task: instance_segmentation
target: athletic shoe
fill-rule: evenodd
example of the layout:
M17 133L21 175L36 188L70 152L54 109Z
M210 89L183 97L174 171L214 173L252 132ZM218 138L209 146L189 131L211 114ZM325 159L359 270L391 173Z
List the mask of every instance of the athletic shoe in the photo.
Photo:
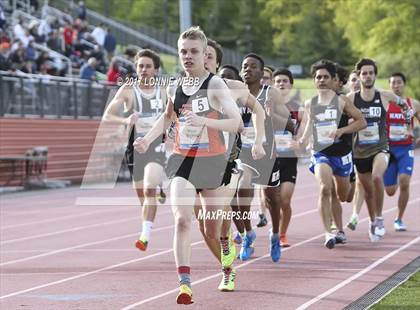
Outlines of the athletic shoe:
M382 217L376 217L375 222L375 235L380 236L378 237L383 237L385 235L384 220Z
M240 233L238 231L237 233L233 241L234 241L234 243L238 244L238 245L242 243L242 237Z
M276 238L274 238L270 230L270 237L269 235L270 245L270 255L272 259L273 262L278 262L281 256L281 252L280 241L278 237Z
M286 235L280 235L280 246L286 248L286 247L290 247L290 243L289 245L287 238L286 237Z
M257 227L263 227L267 225L267 219L265 215L263 214L259 214L259 217L260 219L257 225Z
M194 302L192 299L192 292L191 288L187 285L186 284L182 284L180 287L179 292L176 299L177 304L181 304L188 305L193 303Z
M403 220L398 219L394 221L394 227L395 231L406 231L406 225L401 221Z
M222 279L218 287L219 290L225 292L229 292L234 291L235 285L236 270L231 268L222 268L222 272L223 274Z
M235 259L236 255L236 248L231 237L231 235L229 232L229 237L227 241L227 249L224 249L224 247L222 243L221 250L221 259L222 267L227 268L225 267L230 267L233 263Z
M338 231L335 237L336 244L345 244L347 240L344 232L342 231Z
M142 251L146 251L148 245L148 241L147 240L139 239L137 240L136 240L135 244L136 248L137 248Z
M336 243L336 239L335 235L331 234L326 234L325 242L324 244L328 249L332 249L334 248Z
M352 215L349 222L348 222L347 226L350 230L354 231L355 230L358 223L358 216L356 215Z
M376 242L380 241L380 236L376 235L375 232L376 224L374 223L377 221L375 221L371 223L370 222L369 231L368 229L369 237L371 242Z
M252 230L251 236L247 236L249 235L247 233L243 239L243 240L239 256L240 260L244 261L249 259L250 257L254 252L254 246L253 244L256 238L256 235L254 230Z

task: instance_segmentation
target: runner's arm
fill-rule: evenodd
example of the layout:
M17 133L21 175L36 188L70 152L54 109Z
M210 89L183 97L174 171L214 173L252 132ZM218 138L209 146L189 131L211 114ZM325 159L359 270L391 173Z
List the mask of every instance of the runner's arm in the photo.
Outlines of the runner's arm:
M348 97L344 96L340 96L339 98L340 102L343 106L343 113L345 113L349 115L353 120L350 124L344 127L337 129L336 136L336 137L340 138L339 137L344 134L349 134L358 131L367 127L367 123L360 110L356 108L352 102Z
M135 113L126 118L121 116L119 116L120 112L124 109L124 103L128 103L132 104L132 98L129 98L129 93L130 87L126 84L119 88L119 89L107 107L105 111L103 116L103 120L110 123L127 125L134 124L137 120Z

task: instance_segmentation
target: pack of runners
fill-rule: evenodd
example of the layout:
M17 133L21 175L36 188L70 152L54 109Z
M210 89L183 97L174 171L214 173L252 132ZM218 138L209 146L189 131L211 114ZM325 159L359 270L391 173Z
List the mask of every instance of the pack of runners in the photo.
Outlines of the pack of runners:
M199 27L191 27L182 33L178 40L178 53L184 76L167 85L156 84L160 61L158 54L148 49L139 52L136 57L137 81L122 85L105 111L104 120L125 125L129 130L126 158L129 165L134 187L143 208L141 233L134 246L145 252L149 244L151 232L156 213L157 200L164 201L166 195L161 189L164 178L170 178L169 198L175 221L173 246L180 288L176 300L178 304L193 304L191 282L191 241L192 219L195 212L203 238L220 265L222 276L219 291L233 291L235 287L235 259L246 261L252 257L257 236L249 216L255 191L260 198L259 227L267 225L266 208L270 215L271 227L268 238L268 249L273 263L280 260L282 247L288 247L287 231L292 213L291 203L297 178L298 157L310 156L310 169L319 185L318 207L325 232L325 246L329 249L347 241L343 226L341 202L353 202L353 213L346 227L355 230L362 203L366 202L370 218L368 234L372 242L378 242L386 233L382 213L385 192L393 196L399 187L398 212L394 224L395 231L404 231L403 215L409 198L409 187L414 161L413 138L413 118L420 120L420 103L404 95L406 77L401 73L392 74L389 81L392 91L377 90L374 85L378 70L374 60L361 59L349 76L339 64L326 60L317 61L311 68L316 95L304 103L300 102L299 93L293 92L294 78L290 71L282 68L275 70L265 64L262 57L254 53L246 54L239 70L230 64L222 66L223 56L221 45L207 37ZM231 218L237 229L237 235L232 235ZM210 214L226 215L230 212L238 216L206 216ZM234 243L241 245L238 254ZM345 85L350 89L347 95L344 90Z

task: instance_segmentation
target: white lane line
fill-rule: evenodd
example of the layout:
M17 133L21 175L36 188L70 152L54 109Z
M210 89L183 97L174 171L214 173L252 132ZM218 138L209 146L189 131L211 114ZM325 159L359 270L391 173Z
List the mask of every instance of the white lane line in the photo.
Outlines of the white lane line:
M69 277L56 281L33 287L27 289L14 292L6 295L0 296L0 299L4 299L40 289L56 285L63 283L81 278L101 272L109 270L123 266L133 263L149 259L158 256L173 252L172 248L164 251L159 252L140 258L127 261L109 266L84 273L75 276ZM191 244L193 246L197 244L204 243L204 241L199 241Z
M384 262L390 258L394 256L411 246L420 241L420 237L417 237L408 243L393 251L389 253L385 256L379 259L367 267L328 290L312 299L298 307L297 310L302 310L306 309L310 306L340 289L348 284L362 276Z
M123 219L105 222L94 224L82 226L75 227L70 229L63 230L50 233L46 233L32 236L14 239L12 239L0 242L0 245L10 244L18 242L30 240L57 235L65 233L78 231L89 228L93 228L98 227L114 224L133 221L138 220L138 218L132 217L124 219Z
M173 251L172 249L168 249L168 250L160 252L137 259L132 260L124 262L98 269L85 273L80 274L76 276L70 277L56 281L37 286L23 290L17 291L6 295L0 296L0 299L4 299L22 294L33 291L43 288L48 287L81 278L104 271L109 270L130 264L136 262L144 260L165 254ZM293 245L290 247L283 250L283 252L312 241L324 236L324 233L321 234ZM242 264L236 268L241 268L250 264L256 261L258 261L269 256L269 253L263 256ZM220 275L220 273L215 274L215 275L193 282L193 284L198 284L204 282L208 280L216 277ZM162 294L158 298L174 293L178 291L178 288ZM193 246L204 243L204 241L198 241L190 245ZM383 212L385 214L397 209L395 207L390 209ZM360 221L361 222L367 221L368 218L365 218ZM416 199L408 203L415 202L420 199ZM151 300L158 299L152 297L152 299L148 298ZM317 212L314 209L313 212ZM141 301L142 303L146 302Z
M30 222L13 225L6 226L2 226L0 229L3 230L12 229L31 225L35 225L49 223L57 221L70 219L75 218L92 215L97 214L105 214L115 212L119 212L126 209L128 210L132 210L134 209L130 206L131 207L121 207L120 209L106 210L100 210L74 215L68 215L49 219Z
M155 300L172 294L178 292L179 288L174 289L151 297L132 304L121 309L124 310L132 309L136 307ZM326 235L322 233L318 235L306 240L300 242L282 250L282 253L294 248L315 240ZM259 257L235 267L237 269L239 269L256 262L265 258L271 257L269 253L265 255L260 257ZM201 279L191 283L195 285L202 283L220 276L221 272ZM398 208L394 207L383 212L383 215L393 211ZM368 221L369 217L367 217L358 222L360 223ZM418 198L408 203L412 203L420 200L420 198Z
M43 257L49 256L60 253L73 250L78 249L85 247L92 246L100 244L119 240L127 238L135 237L139 235L138 233L133 233L135 234L128 234L108 239L82 244L70 247L59 249L44 253L15 260L8 261L6 262L0 263L0 266L4 266L23 262ZM153 232L155 232L164 230L175 227L173 226L175 225L168 225L170 226L166 226L154 229ZM134 250L129 250L132 251Z

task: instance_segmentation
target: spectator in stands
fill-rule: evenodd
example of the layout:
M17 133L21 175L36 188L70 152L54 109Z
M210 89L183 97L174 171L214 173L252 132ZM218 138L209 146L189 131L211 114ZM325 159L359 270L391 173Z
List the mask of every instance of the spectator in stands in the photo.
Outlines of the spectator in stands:
M93 50L90 53L90 57L94 57L96 60L96 67L97 71L104 73L106 72L104 54L103 50L100 45L95 45Z
M16 24L13 28L13 34L15 39L17 39L21 40L21 36L22 38L25 34L25 30L23 26L23 19L19 16L18 20Z
M30 0L30 6L33 11L33 12L37 12L39 7L39 3L38 0Z
M102 23L96 27L95 28L92 32L91 34L94 39L96 42L98 44L103 47L106 34L103 23Z
M91 81L97 81L96 66L96 60L94 57L90 57L92 58L89 58L88 62L81 67L80 74L80 78L83 79Z
M0 29L5 29L6 25L6 20L3 8L1 4L0 5Z
M78 15L77 15L79 19L84 20L86 19L86 9L85 5L83 1L79 1L78 11Z
M14 51L12 47L12 52L10 55L10 60L12 64L12 66L15 65L16 69L20 70L22 67L25 61L25 49L22 42L20 41L18 41L17 43L17 47Z
M111 30L108 26L107 30L104 43L104 47L106 51L107 57L108 62L111 62L113 56L116 48L116 44L117 44L115 36L111 33Z
M10 48L10 44L6 42L4 42L0 44L0 71L8 71L10 70L12 65L11 61L9 57Z
M10 46L10 42L11 42L9 37L7 33L1 29L0 30L0 44L3 43L9 43Z
M118 78L120 75L119 69L120 65L119 65L118 61L114 60L115 61L112 61L108 71L107 74L107 81L112 83L116 83L118 82Z
M62 48L62 42L63 42L59 36L59 30L54 30L49 34L47 42L48 49L49 48L60 53L62 53L63 52L61 46Z
M45 42L47 39L49 35L53 30L49 22L51 18L47 18L47 19L41 21L38 27L38 35L44 39L41 41Z
M72 52L73 36L73 30L72 26L68 23L66 23L63 32L64 48L65 54L68 58Z
M29 30L25 29L24 31L24 35L22 36L21 36L20 40L23 44L25 48L28 46L30 41L34 41L34 37L30 34Z
M46 51L42 51L36 60L36 70L39 71L40 71L42 66L45 65L49 68L53 68L53 59L50 57L48 52Z
M25 60L28 61L34 62L36 58L36 52L33 41L31 40L28 45L26 49L25 50Z

